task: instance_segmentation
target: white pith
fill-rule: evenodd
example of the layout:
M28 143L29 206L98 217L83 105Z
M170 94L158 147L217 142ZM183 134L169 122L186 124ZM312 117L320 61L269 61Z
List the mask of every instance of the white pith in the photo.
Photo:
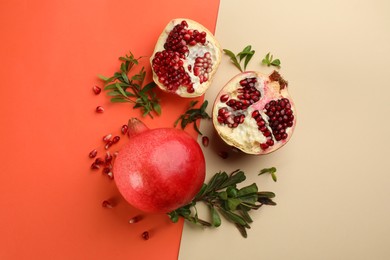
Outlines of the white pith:
M184 61L183 67L190 77L190 78L193 83L194 93L187 93L187 86L180 86L175 93L180 96L189 98L196 97L203 95L210 85L220 63L222 54L221 47L211 32L206 28L200 24L192 20L184 18L179 18L170 21L161 34L156 44L153 54L150 59L151 64L156 53L164 50L164 44L166 41L170 32L176 25L181 23L184 19L188 25L187 29L195 29L201 32L206 32L206 41L205 45L197 43L195 46L186 45L189 49L189 54ZM209 78L206 82L200 83L199 77L193 74L193 70L196 57L203 57L208 51L211 55L212 63L211 71L208 78ZM160 83L158 77L153 70L153 80L163 91L170 92L164 85ZM188 65L191 65L192 71L188 71Z
M296 123L296 117L294 104L289 96L287 88L280 90L279 84L276 82L270 82L269 77L258 72L246 72L238 75L228 82L228 84L221 90L216 99L213 110L213 123L219 135L226 143L239 149L248 154L267 154L283 146L290 139ZM293 126L286 129L288 135L287 139L278 141L273 138L274 142L274 145L265 150L261 149L260 144L265 143L267 139L258 128L256 121L252 116L253 111L258 110L265 121L268 122L268 116L263 112L265 104L274 99L279 99L284 97L289 98L294 116ZM259 101L251 105L248 109L244 110L245 119L243 123L238 125L236 128L231 128L224 124L219 123L217 119L219 109L223 107L229 107L224 103L220 102L220 97L225 94L229 93L229 99L233 98L237 99L237 89L240 88L239 83L241 79L256 77L258 82L256 88L261 92L261 97ZM237 113L242 113L241 110L234 112ZM269 128L267 123L267 128Z

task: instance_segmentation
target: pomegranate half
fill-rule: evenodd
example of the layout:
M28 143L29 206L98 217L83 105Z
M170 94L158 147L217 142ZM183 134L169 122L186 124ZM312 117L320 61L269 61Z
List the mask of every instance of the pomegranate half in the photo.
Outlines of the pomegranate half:
M250 71L241 73L236 76L227 83L219 93L216 98L213 109L213 124L219 136L229 145L237 148L245 153L258 155L263 154L267 154L280 148L289 141L293 133L296 123L296 113L293 101L289 95L287 83L276 70L268 76L259 72Z
M119 191L122 195L130 204L139 209L146 212L163 213L167 213L191 202L203 185L205 177L205 159L202 151L199 145L194 138L182 130L171 128L165 128L149 129L140 121L134 118L130 120L128 129L129 141L119 152L115 160L113 169L114 179Z
M206 28L200 24L192 20L191 19L174 19L170 21L161 34L156 44L153 54L150 59L153 73L153 79L160 89L166 92L174 93L180 96L189 98L196 97L203 95L210 85L220 63L222 52L221 47L211 32Z

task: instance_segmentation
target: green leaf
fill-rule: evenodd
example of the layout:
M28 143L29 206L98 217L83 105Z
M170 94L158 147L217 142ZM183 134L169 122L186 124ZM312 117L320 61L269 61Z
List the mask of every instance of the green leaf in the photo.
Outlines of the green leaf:
M249 62L253 56L255 52L256 51L253 51L245 57L244 66L244 70L246 70L246 68Z
M128 78L125 72L121 72L123 73L121 75L125 83L129 84L130 83Z
M276 171L277 171L275 167L270 167L272 168L265 168L260 171L258 175L266 174L266 173L270 174L274 182L278 181L277 180Z
M106 94L109 96L121 96L121 93L117 91L114 90L109 92Z
M219 198L223 200L227 200L228 199L228 195L226 191L221 191L223 192L218 193Z
M235 198L237 196L238 190L236 187L230 186L226 188L226 190L228 197L233 198Z
M271 65L278 67L280 67L281 62L280 61L279 59L275 59L277 60L273 60L271 63Z
M253 194L257 194L258 190L258 188L256 184L257 183L254 183L250 185L242 188L237 192L237 197L242 197Z
M239 57L240 63L242 59L246 57L244 56L246 56L251 53L251 45L246 46L239 54L238 52L237 56Z
M207 184L203 184L202 187L198 193L195 198L196 199L200 198L204 193L207 187Z
M246 222L248 223L252 223L253 221L248 212L249 211L240 206L239 210L240 210L241 215Z
M109 78L99 74L98 77L100 79L104 81L108 81Z
M114 103L120 103L131 102L121 97L116 98L115 96L115 98L111 98L110 101Z
M145 93L151 90L156 87L156 85L153 81L149 83L144 86L141 91L143 93Z
M212 225L215 227L219 227L221 224L221 219L217 211L216 209L215 211L215 208L211 206L210 208L211 212L212 220Z
M242 72L243 71L237 59L235 54L229 50L225 49L223 49L224 53L229 56L234 65Z
M119 83L116 83L115 86L118 91L124 96L127 97L126 93L125 92L121 87Z
M237 206L240 205L241 201L240 199L234 198L229 198L228 200L227 198L226 205L227 209L232 211L236 210Z
M238 224L235 224L235 225L239 231L241 235L245 238L247 238L247 232L245 227Z
M237 171L229 177L229 178L224 179L226 180L220 185L220 188L225 188L229 186L235 185L242 182L246 179L246 177L243 171Z
M272 198L276 197L275 196L275 193L272 192L262 191L257 193L259 197Z
M153 103L153 110L158 114L156 115L161 115L161 107L159 103Z
M248 226L248 225L244 219L240 216L239 215L232 212L224 209L225 208L218 208L220 209L220 213L227 219L233 222L243 226Z
M173 223L177 223L179 219L179 214L175 211L173 211L169 213L168 214L169 217Z

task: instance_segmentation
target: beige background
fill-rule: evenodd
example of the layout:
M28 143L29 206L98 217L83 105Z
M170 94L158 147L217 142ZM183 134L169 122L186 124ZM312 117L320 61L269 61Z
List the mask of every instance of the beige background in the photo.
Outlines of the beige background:
M238 52L249 43L257 51L248 68L253 70L270 71L259 63L269 50L283 62L281 72L289 82L290 92L298 109L298 123L292 140L282 149L270 155L260 157L235 155L224 161L216 155L216 150L221 149L210 122L203 122L202 131L211 138L212 146L204 149L209 176L219 170L232 170L240 168L246 171L248 176L247 184L256 182L261 190L270 190L276 193L277 207L265 207L253 214L254 220L248 239L243 239L232 225L225 221L219 229L204 230L185 224L179 258L183 260L222 259L311 259L390 259L390 162L388 149L390 145L390 80L389 76L390 46L390 0L350 1L345 0L315 1L304 0L292 1L221 0L216 35L223 47ZM212 88L205 96L212 103L218 91L237 71L225 56ZM274 166L278 169L278 182L274 183L269 176L256 176L259 168Z

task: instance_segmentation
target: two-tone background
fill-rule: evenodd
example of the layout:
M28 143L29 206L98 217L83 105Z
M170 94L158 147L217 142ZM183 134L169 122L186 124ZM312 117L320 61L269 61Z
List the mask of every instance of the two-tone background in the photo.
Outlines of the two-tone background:
M274 259L388 259L390 255L388 244L390 235L389 176L390 85L387 78L390 55L390 4L385 0L339 1L293 1L162 1L51 1L1 0L0 5L0 67L0 117L1 171L0 194L0 259ZM228 160L223 160L214 153L217 142L210 122L203 121L200 128L215 143L204 150L209 176L219 170L244 169L248 174L248 181L256 182L261 189L275 191L277 205L254 212L254 222L246 240L225 221L219 229L203 230L184 223L172 224L165 215L149 215L133 226L127 220L140 213L121 201L112 181L89 170L88 152L99 144L102 136L109 132L119 133L120 126L130 117L141 115L124 104L110 104L104 93L94 97L91 87L99 83L96 74L111 75L118 67L117 58L131 51L137 56L150 55L161 31L169 20L178 17L188 17L201 23L214 32L223 47L237 52L250 43L257 52L247 69L267 72L271 70L259 63L266 53L271 52L281 60L281 73L289 80L290 92L297 106L298 123L293 137L288 145L273 154L261 157L234 155ZM158 92L164 113L155 119L145 118L145 122L152 127L172 126L177 117L186 109L189 101ZM221 87L238 72L224 56L211 89L200 100L206 99L211 103ZM265 176L256 176L259 168L277 166L278 183ZM119 200L117 207L110 209L101 208L101 201L113 197ZM150 231L151 238L144 242L139 235L146 230ZM94 110L98 104L106 107L105 113L97 115ZM196 133L191 129L186 129L196 138ZM147 57L142 64L149 68Z

